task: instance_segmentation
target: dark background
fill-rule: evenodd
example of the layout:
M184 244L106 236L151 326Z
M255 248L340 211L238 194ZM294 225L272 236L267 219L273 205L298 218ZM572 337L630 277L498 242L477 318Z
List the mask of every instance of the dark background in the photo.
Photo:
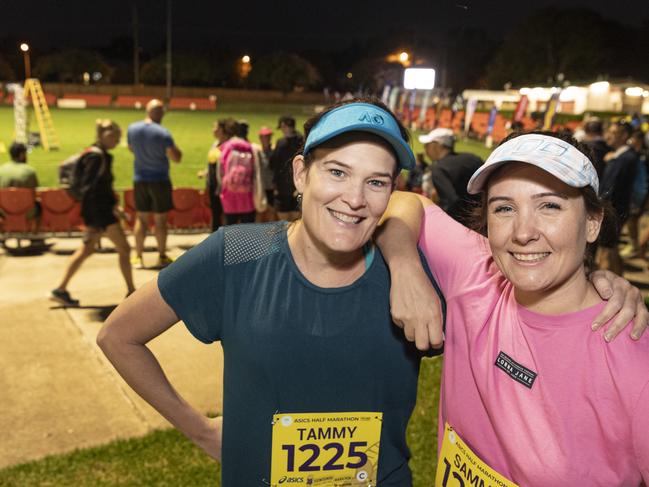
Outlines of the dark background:
M308 88L373 89L393 76L384 62L386 54L403 50L414 53L416 63L437 67L441 84L457 90L472 86L500 88L505 84L548 83L560 73L574 82L596 78L630 78L649 82L649 0L609 1L425 1L264 1L199 2L195 0L173 1L173 34L174 62L186 65L175 81L179 83L272 88L263 64L279 53L297 55L316 71L315 79L308 76L298 83ZM137 7L141 69L146 70L145 83L160 83L160 65L144 67L153 60L159 64L164 56L166 37L166 0L114 0L107 2L38 0L31 2L3 2L0 18L0 66L1 79L23 77L22 57L17 47L20 42L30 43L33 66L41 77L51 81L72 81L55 77L79 77L77 66L59 74L39 68L52 53L76 50L94 51L108 67L102 82L133 83L133 4ZM236 73L236 62L244 53L253 56L253 73L244 81ZM197 68L202 59L210 64L183 81L183 74ZM285 56L273 59L288 62ZM346 78L353 71L355 79Z

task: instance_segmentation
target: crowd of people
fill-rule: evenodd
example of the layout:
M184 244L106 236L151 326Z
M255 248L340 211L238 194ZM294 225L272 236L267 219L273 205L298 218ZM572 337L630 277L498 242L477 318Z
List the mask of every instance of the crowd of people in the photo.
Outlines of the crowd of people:
M588 117L580 129L573 134L565 130L561 132L567 135L572 135L590 151L594 167L601 182L600 196L611 205L616 218L609 218L603 229L596 257L599 268L611 270L621 276L623 271L623 257L644 257L649 246L649 227L640 232L640 218L649 208L649 172L648 161L649 133L643 130L640 124L623 119L610 122L607 126L598 117ZM455 220L466 223L470 220L476 201L475 196L469 195L466 189L470 176L483 163L476 155L465 153L457 153L454 149L456 135L448 128L437 128L419 138L430 161L426 163L424 154L419 155L417 165L409 174L406 185L408 190L423 194L434 201ZM622 230L625 224L628 232L628 243L620 251ZM524 133L520 125L513 133Z
M258 133L259 143L249 142L249 126L246 121L227 118L216 120L213 129L213 134L216 139L208 153L208 164L206 170L199 171L198 176L206 179L206 189L209 195L212 215L212 231L216 231L223 224L247 223L279 220L294 221L299 215L299 206L291 168L289 162L305 140L296 129L296 123L293 117L287 115L280 117L277 128L284 134L272 147L273 130L263 125Z
M199 177L205 178L212 216L212 232L224 224L296 220L300 214L300 206L289 162L305 142L293 117L285 114L278 121L277 128L283 135L273 144L273 129L263 126L257 134L258 143L249 141L249 126L246 121L224 118L216 121L213 130L215 140L207 155L207 169L199 172ZM647 208L649 197L648 136L637 119L613 121L607 124L595 117L588 117L573 136L591 150L593 164L601 181L600 196L610 203L617 218L605 223L596 257L598 266L622 275L624 257L644 257L649 246L649 226L641 231L640 219ZM128 146L134 156L134 190L136 213L134 229L135 251L130 261L135 268L145 268L144 246L147 229L152 226L159 256L155 267L162 268L172 262L166 251L168 213L173 207L169 162L181 163L182 155L171 134L163 125L164 104L155 98L147 104L145 120L131 124L127 132ZM450 128L438 128L418 137L424 151L416 156L414 166L399 186L424 195L436 203L455 220L469 225L477 198L466 191L469 178L483 163L477 155L455 151L456 137ZM118 222L123 214L111 196L102 199L105 205L89 209L95 202L93 194L100 194L109 187L110 157L106 147L96 141L94 150L85 150L81 165L87 165L85 195L81 200L87 234L83 248L71 261L62 280L52 293L52 298L66 305L79 304L66 290L67 282L93 250L101 233L114 236L110 226ZM10 148L11 161L0 166L0 187L37 188L38 181L35 170L27 164L27 146L15 142ZM119 240L120 266L127 282L127 293L132 292L133 286L122 254L131 252L128 242ZM29 215L36 230L40 209L37 203ZM628 243L620 250L621 231L625 223L628 230ZM522 127L512 127L513 133L523 133ZM105 213L99 220L95 218L98 211Z
M121 140L122 130L113 120L97 120L95 142L75 157L72 172L78 189L70 193L79 199L85 229L81 247L73 254L60 281L50 294L51 299L67 306L77 306L80 302L71 296L66 287L87 258L95 252L102 236L108 237L116 247L120 269L124 277L127 296L135 290L131 268L146 269L144 258L145 240L148 228L152 225L159 255L154 268L162 269L173 261L167 254L167 222L169 211L173 209L170 162L181 163L182 155L171 134L162 124L165 111L162 101L153 98L146 106L144 120L130 124L127 131L127 145L134 158L134 196L136 213L133 232L135 243L134 256L123 231L120 219L127 218L114 194L111 151ZM212 216L212 232L223 225L280 220L293 221L299 217L300 211L290 160L304 143L304 139L297 129L293 116L280 116L277 127L284 135L272 146L273 129L262 127L258 134L259 144L248 141L249 127L247 121L230 118L218 119L212 131L216 140L207 153L207 169L199 172L199 177L205 178ZM35 169L27 164L28 149L25 144L13 143L10 148L11 161L0 166L0 188L19 187L35 190L39 185ZM28 215L33 231L37 231L40 208L37 204Z
M307 485L411 486L405 430L414 406L421 357L441 353L442 334L441 315L445 314L444 377L441 391L437 486L467 474L461 458L472 464L471 478L506 485L640 485L649 479L648 420L642 407L649 399L649 340L640 338L648 315L641 300L630 306L638 313L629 339L600 328L612 316L589 274L585 256L598 238L604 214L596 170L584 148L572 139L549 133L522 134L509 139L470 174L466 191L476 197L485 237L455 221L431 201L407 192L393 194L401 170L416 167L407 130L383 104L375 100L352 100L329 107L305 123L305 142L290 163L301 212L298 220L223 226L126 299L110 316L97 337L99 346L129 385L206 453L222 462L222 486L277 485L289 479ZM208 418L179 396L146 344L181 321L202 343L220 342L224 352L223 416ZM441 144L440 159L453 154L452 145L438 133L427 136L428 143Z
M200 171L210 197L213 234L174 262L166 253L167 215L172 208L169 164L182 161L182 152L162 122L165 107L156 99L146 106L146 118L127 127L128 147L134 153L135 257L120 224L121 213L114 193L111 150L118 145L123 131L113 120L97 120L95 142L80 155L75 172L86 231L50 298L66 305L78 305L66 287L104 234L115 243L127 297L109 317L98 335L98 344L129 385L206 453L222 462L222 485L273 485L293 477L297 465L311 466L306 483L412 486L405 430L414 406L421 357L444 354L443 381L441 385L437 484L467 475L462 458L500 485L640 485L649 481L649 422L642 406L649 401L649 341L642 337L649 315L638 291L613 273L597 273L590 257L598 245L600 268L614 269L621 224L607 223L607 206L632 231L631 251L642 255L648 233L638 231L648 192L645 135L624 122L614 122L605 130L600 120L586 120L582 144L568 135L548 132L513 133L485 160L455 150L455 134L441 127L419 137L425 153L414 157L407 129L385 105L374 99L344 100L307 120L302 137L292 116L281 116L277 127L283 134L273 148L271 128L259 129L259 143L250 141L247 122L226 117L215 122L205 170ZM209 418L194 409L175 390L146 344L181 320L200 342L221 342L225 362L223 416ZM27 148L15 143L10 150L13 162L0 166L0 183L36 187L35 173L26 166ZM150 222L154 224L160 274L136 291L131 266L143 266L144 239ZM350 435L325 444L311 441L331 424ZM405 192L395 192L403 169L409 170ZM626 327L630 336L615 337Z

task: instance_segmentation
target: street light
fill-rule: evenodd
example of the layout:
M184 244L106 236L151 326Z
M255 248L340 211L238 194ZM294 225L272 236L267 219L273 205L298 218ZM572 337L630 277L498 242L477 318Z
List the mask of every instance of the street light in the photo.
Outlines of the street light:
M24 56L25 74L25 78L27 79L31 78L30 56L29 54L30 48L28 44L23 42L20 46L20 50L22 51Z
M405 65L408 62L409 58L409 54L406 52L404 51L399 54L399 61L403 64Z
M248 55L243 55L237 63L237 67L239 75L241 79L246 79L252 69L251 61L251 57Z

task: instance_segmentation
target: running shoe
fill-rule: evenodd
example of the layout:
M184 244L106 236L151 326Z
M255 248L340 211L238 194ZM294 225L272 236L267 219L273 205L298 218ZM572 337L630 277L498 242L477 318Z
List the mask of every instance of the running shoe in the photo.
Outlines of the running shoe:
M165 255L166 256L160 256L158 260L158 267L165 267L174 262L174 259L171 258Z
M133 256L130 261L132 266L137 269L145 269L144 263L142 258L137 256Z
M73 299L70 295L68 291L59 289L55 289L51 291L50 296L49 295L50 300L55 301L66 306L79 306L79 300Z

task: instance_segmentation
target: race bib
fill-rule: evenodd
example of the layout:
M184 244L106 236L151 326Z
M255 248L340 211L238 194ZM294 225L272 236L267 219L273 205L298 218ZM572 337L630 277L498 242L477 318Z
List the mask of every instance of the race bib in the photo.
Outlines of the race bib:
M345 413L289 413L273 415L271 475L271 487L278 487L287 485L333 487L349 487L354 486L373 487L377 485L377 475L382 419L382 413L368 412L349 412Z
M504 477L491 468L468 447L448 423L445 423L445 429L441 452L438 461L435 486L440 487L467 487L471 486L490 487L517 487L519 486Z

